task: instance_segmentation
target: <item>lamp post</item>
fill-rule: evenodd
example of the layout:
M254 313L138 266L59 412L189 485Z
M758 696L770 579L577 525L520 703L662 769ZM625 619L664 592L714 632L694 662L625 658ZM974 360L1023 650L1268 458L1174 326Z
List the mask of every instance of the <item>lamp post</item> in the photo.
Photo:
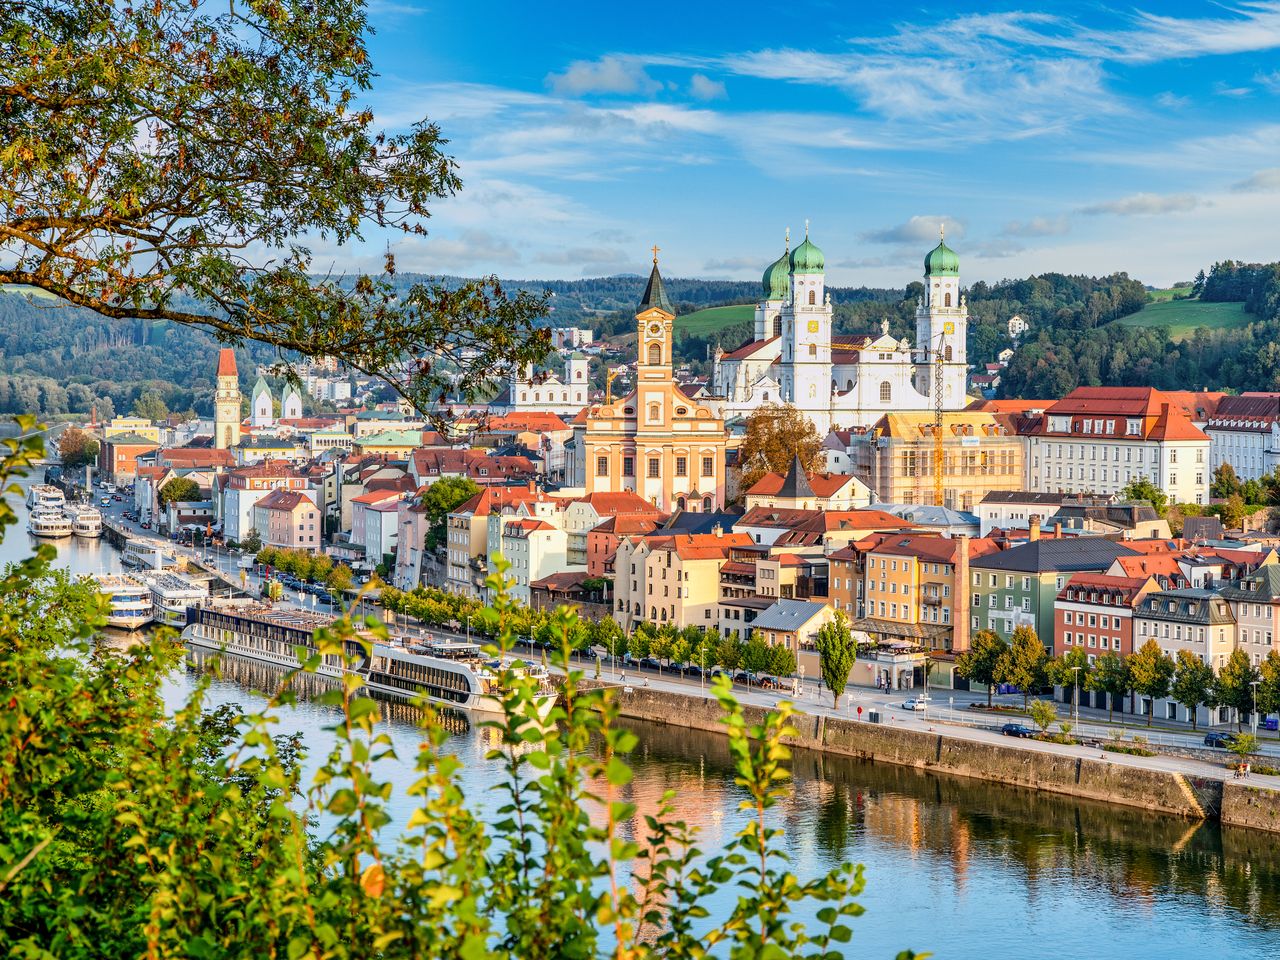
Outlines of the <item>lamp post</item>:
M1252 733L1256 738L1258 721L1257 696L1257 691L1260 681L1256 679L1250 682L1252 697L1251 723Z
M468 645L471 640L470 627L472 615L468 614L465 619L466 625L466 638Z
M1081 666L1072 666L1073 676L1073 722L1077 725L1079 724L1078 707L1078 674Z

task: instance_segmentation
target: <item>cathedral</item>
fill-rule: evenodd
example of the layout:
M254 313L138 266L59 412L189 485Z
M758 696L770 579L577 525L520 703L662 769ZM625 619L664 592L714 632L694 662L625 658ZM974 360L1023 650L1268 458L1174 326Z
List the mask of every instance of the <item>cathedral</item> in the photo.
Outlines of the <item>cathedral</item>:
M794 251L788 250L764 271L762 297L754 312L754 339L729 353L717 350L711 388L726 420L747 415L762 404L794 404L824 434L832 428L869 427L888 412L934 411L937 361L941 360L942 409L955 411L967 406L966 303L960 291L958 256L942 240L924 259L925 291L917 303L915 343L889 336L887 320L879 336L833 337L831 300L824 288L825 259L821 250L809 239L807 228L805 239Z

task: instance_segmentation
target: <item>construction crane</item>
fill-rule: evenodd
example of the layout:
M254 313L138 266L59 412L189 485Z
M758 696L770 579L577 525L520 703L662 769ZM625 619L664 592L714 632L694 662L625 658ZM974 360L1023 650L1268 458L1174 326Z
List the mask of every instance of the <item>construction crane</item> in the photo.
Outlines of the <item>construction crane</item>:
M943 412L944 375L943 352L943 334L939 334L937 347L934 353L933 390L934 398L934 454L933 458L934 492L935 503L940 507L944 506L944 477L943 473L944 457L943 431L944 427Z

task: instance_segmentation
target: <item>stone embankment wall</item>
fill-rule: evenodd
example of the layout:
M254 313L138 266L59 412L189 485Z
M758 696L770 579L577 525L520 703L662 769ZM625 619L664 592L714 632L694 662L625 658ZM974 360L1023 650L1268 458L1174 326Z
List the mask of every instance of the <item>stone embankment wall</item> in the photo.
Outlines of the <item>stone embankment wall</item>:
M1220 819L1225 823L1280 832L1280 797L1273 791L1208 777L1204 778L1098 759L969 740L935 733L799 713L792 720L798 731L793 746L863 759L903 765L1111 803L1116 803L1193 819ZM628 692L616 691L623 717L722 734L721 710L716 700L634 687ZM760 723L766 711L761 707L744 707L747 723Z

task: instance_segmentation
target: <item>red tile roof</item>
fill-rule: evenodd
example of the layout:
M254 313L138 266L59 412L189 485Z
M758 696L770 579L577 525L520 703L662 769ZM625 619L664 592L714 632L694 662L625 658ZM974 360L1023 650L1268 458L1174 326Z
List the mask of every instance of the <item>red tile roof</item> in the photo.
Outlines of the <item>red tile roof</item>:
M274 490L255 505L258 507L270 510L279 510L291 512L301 504L315 507L314 502L303 492L279 488Z
M662 514L661 510L649 501L630 491L596 492L575 499L580 502L590 505L600 517L624 515L639 515L656 516Z
M739 360L748 358L781 338L775 336L759 341L751 341L722 356L721 360Z
M219 356L216 375L220 377L225 376L238 376L234 350L231 348L222 348L219 353Z
M554 413L538 412L515 412L501 416L492 417L485 421L482 430L489 432L527 431L538 432L565 431L570 429L563 419Z
M852 483L856 479L851 475L808 473L809 484L817 498L828 498L836 494ZM784 474L770 472L764 475L745 493L749 496L776 496L782 489L786 478Z
M1072 576L1057 596L1057 600L1066 600L1068 590L1077 589L1086 589L1106 597L1110 605L1133 605L1151 584L1151 577L1126 577L1089 573L1077 573ZM1069 602L1096 602L1086 599L1077 599Z

